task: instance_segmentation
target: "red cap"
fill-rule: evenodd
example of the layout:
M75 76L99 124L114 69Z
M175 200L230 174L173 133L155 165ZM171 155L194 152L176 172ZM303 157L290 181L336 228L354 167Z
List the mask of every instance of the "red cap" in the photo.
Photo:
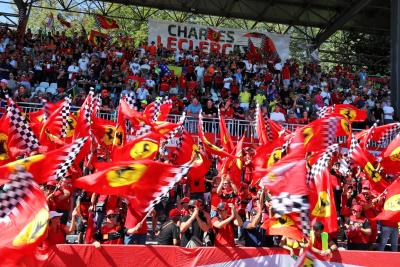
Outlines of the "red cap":
M179 217L181 216L181 212L176 208L172 209L169 213L169 217L171 218L175 217Z
M191 200L187 197L185 197L181 199L181 203L187 203Z
M107 215L117 214L113 209L109 209L108 211L107 209L106 215L109 216Z

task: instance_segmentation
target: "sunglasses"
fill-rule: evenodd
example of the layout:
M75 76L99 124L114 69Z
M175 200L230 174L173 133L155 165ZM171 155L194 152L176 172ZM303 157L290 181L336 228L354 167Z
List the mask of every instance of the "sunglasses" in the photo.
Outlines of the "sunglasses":
M368 187L364 187L361 189L366 190L370 190L370 188Z

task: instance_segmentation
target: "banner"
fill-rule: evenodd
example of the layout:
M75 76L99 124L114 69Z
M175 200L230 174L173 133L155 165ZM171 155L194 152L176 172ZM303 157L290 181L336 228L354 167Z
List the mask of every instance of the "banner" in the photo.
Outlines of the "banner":
M215 247L186 248L171 246L136 245L132 246L114 245L102 245L101 248L96 248L92 245L58 245L50 254L47 262L44 266L64 267L71 266L133 266L137 265L146 266L169 266L173 267L200 266L222 266L226 267L233 266L268 266L272 267L285 266L293 266L295 261L286 250L278 248L273 248ZM400 253L367 251L335 251L328 261L320 258L314 259L313 264L308 266L345 266L349 267L362 266L400 266Z
M148 39L149 45L153 40L157 45L161 43L166 47L173 50L180 49L186 49L193 50L197 47L202 51L208 53L212 52L217 53L217 52L227 54L233 51L239 51L243 53L248 49L249 38L256 47L263 49L263 38L272 41L270 45L274 46L281 60L284 61L289 58L289 52L290 36L286 35L271 33L264 31L257 31L222 28L212 28L212 30L220 34L218 39L209 38L209 33L210 27L202 25L163 21L149 19L148 26L149 30Z

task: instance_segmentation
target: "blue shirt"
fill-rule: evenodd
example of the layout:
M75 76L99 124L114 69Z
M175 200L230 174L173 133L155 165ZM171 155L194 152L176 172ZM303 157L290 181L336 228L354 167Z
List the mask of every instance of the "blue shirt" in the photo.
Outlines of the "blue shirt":
M194 105L192 103L188 105L185 110L187 112L189 112L193 114L199 114L202 108L200 104Z

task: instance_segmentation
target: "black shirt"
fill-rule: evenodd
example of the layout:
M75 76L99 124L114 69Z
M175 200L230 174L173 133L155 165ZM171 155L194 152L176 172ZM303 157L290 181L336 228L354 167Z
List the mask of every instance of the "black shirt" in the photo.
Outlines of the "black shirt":
M273 245L273 236L266 235L266 234L265 230L258 225L255 228L251 229L246 229L246 228L250 223L250 221L246 221L243 226L243 233L246 247L272 247Z
M213 106L210 108L206 105L207 106L203 107L202 111L203 111L205 115L211 115L215 116L213 114L217 115L218 113L218 112L215 106Z
M198 239L202 241L203 239L203 232L198 224L197 219L195 219L189 227L182 235L181 245L182 247L186 247L187 243L190 241L193 236L197 237ZM186 215L188 216L184 216L181 220L181 222L185 222L189 220L191 216L192 215ZM199 213L200 219L202 219L205 223L206 221L206 219L204 218L200 218L202 217Z
M175 239L179 240L179 232L180 232L177 225L176 225L171 221L169 221L161 227L161 228L158 239L158 244L161 245L173 245L173 239Z

